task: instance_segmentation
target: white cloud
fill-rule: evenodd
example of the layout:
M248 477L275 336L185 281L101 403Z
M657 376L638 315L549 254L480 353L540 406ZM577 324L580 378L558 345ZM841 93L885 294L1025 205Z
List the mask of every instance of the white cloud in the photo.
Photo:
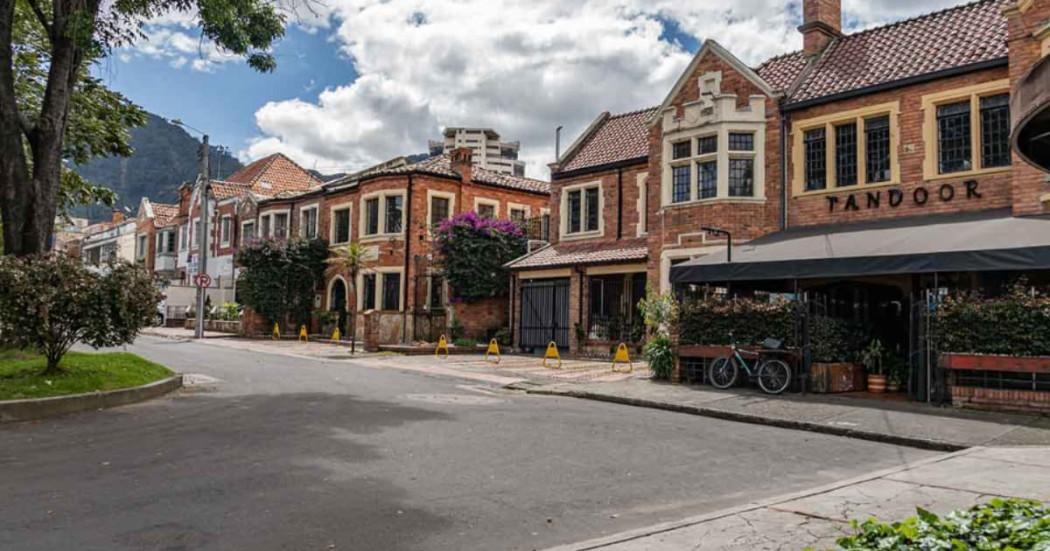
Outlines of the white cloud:
M128 48L123 49L119 54L121 60L126 62L137 55L166 60L173 69L179 69L187 65L198 71L211 71L220 65L235 61L242 61L240 57L220 50L213 42L200 39L178 29L180 27L170 25L161 27L147 26L145 30L145 38Z

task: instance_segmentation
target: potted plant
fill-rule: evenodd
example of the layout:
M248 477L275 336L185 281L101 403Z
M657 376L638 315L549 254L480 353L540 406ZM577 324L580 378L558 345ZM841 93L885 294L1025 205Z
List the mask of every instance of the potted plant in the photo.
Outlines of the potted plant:
M906 372L906 365L899 356L891 355L886 359L888 360L887 373L887 384L886 388L887 392L900 392Z
M866 370L868 391L875 393L882 393L886 391L887 378L883 371L883 347L880 339L873 339L865 349L861 352L861 358Z

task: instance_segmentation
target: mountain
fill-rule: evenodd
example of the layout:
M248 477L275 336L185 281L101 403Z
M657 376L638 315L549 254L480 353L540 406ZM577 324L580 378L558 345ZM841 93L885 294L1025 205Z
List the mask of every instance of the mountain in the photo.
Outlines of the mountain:
M197 153L201 142L181 127L153 114L148 114L147 125L131 130L131 144L136 152L129 158L111 157L95 159L86 164L74 166L74 171L95 184L110 188L119 194L118 207L128 208L133 215L143 196L158 202L176 202L178 188L182 183L195 180L197 173ZM210 168L212 176L223 178L242 167L241 163L224 149L211 145ZM94 221L109 219L110 209L99 206L74 208L75 216L86 216Z

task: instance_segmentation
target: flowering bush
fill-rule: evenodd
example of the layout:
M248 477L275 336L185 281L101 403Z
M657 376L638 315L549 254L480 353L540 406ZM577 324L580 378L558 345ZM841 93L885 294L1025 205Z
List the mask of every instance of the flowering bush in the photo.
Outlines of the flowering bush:
M526 234L519 225L509 220L498 220L483 218L472 212L465 212L441 223L436 230L435 239L438 256L437 262L449 285L453 302L472 302L486 298L506 295L509 289L509 279L504 264L526 253Z
M35 349L47 358L45 374L57 373L61 359L75 343L85 343L94 347L116 346L132 342L141 328L149 325L155 317L160 296L148 271L139 266L124 262L111 263L100 269L88 269L80 260L63 255L18 257L0 257L0 331L5 341L20 347Z

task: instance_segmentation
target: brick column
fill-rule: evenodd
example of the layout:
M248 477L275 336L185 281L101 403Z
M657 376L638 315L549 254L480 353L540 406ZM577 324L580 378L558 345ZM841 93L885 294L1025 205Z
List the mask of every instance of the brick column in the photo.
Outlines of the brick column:
M375 352L379 351L379 331L380 325L379 312L374 310L370 310L363 313L363 341L365 352Z

